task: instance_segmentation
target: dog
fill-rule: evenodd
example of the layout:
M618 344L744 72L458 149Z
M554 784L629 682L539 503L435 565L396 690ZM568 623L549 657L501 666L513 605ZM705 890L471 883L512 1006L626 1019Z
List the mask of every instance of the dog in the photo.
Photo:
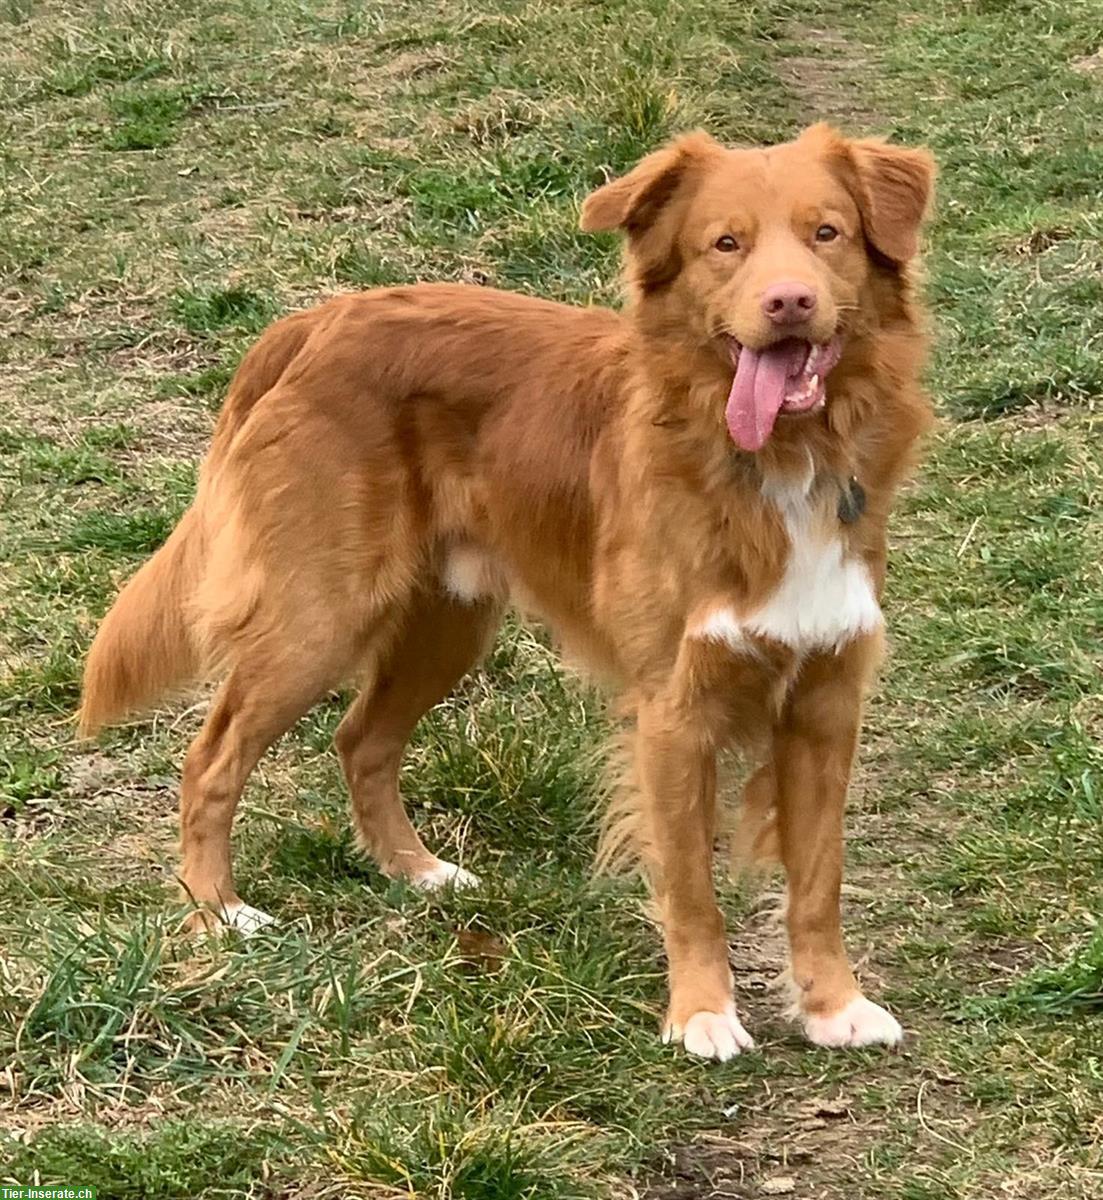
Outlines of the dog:
M628 300L624 312L572 307L483 287L430 283L349 294L275 322L245 356L231 384L192 505L163 546L124 588L100 627L86 663L80 721L86 736L200 677L223 680L182 768L180 880L200 922L252 931L272 918L243 903L232 880L229 832L243 784L265 750L326 694L350 681L361 688L335 734L359 842L385 874L428 888L477 882L423 845L398 796L398 764L415 723L481 659L509 602L548 624L568 656L612 688L628 731L634 835L661 914L670 983L663 1037L695 1055L724 1061L754 1045L736 1013L728 944L713 885L717 753L732 745L755 757L743 798L761 848L774 842L787 875L787 922L796 1013L809 1040L824 1047L897 1043L903 1034L895 1017L862 995L844 950L840 914L844 805L865 694L882 655L887 515L931 416L919 378L927 344L913 274L935 174L930 154L817 126L770 149L728 149L700 131L680 137L589 195L581 209L582 230L624 234Z

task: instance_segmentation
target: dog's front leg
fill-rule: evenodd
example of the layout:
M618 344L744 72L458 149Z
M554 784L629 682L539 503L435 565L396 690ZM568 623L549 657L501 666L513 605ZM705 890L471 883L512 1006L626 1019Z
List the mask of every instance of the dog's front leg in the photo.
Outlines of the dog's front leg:
M808 1038L819 1045L846 1046L899 1042L903 1034L896 1018L861 994L848 961L841 932L840 897L843 867L843 817L852 761L858 741L863 693L880 655L880 637L859 637L838 652L825 652L806 659L790 693L774 736L773 765L781 855L787 874L788 900L787 915L792 975L797 993L797 1008Z
M645 852L662 917L670 981L670 1002L663 1033L665 1041L681 1041L690 1053L723 1061L754 1045L735 1013L724 923L716 899L712 870L715 824L716 754L699 713L683 699L667 698L643 704L638 713L636 760L643 805Z

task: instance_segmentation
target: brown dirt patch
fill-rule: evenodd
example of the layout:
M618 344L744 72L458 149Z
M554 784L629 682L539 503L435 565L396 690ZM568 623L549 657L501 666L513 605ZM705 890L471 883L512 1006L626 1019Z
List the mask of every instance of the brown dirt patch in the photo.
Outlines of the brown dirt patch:
M809 121L828 120L843 127L846 132L871 132L884 123L871 98L875 87L876 69L869 49L835 31L798 26L789 33L793 42L815 52L783 58L777 65L777 74L801 102Z
M1101 47L1092 54L1079 57L1071 61L1071 68L1078 73L1103 79L1103 47Z

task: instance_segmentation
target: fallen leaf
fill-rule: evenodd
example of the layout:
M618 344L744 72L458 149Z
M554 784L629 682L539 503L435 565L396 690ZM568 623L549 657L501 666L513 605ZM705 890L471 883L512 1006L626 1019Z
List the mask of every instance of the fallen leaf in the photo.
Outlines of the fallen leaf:
M465 964L489 972L494 972L500 969L507 952L505 944L494 935L476 930L462 929L455 932L461 959Z

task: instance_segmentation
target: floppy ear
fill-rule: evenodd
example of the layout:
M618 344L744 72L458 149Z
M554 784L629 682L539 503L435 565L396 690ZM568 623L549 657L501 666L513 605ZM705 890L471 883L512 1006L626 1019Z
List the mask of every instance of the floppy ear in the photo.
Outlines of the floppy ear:
M860 209L867 239L877 251L895 263L904 263L915 256L919 247L919 233L926 216L932 193L936 169L933 157L925 150L894 146L875 139L850 141L845 143L856 177L855 198Z
M665 204L669 201L694 163L719 148L717 143L705 133L697 132L683 136L667 146L647 156L628 173L600 187L583 202L579 227L585 232L598 232L622 229L633 233L652 223Z

